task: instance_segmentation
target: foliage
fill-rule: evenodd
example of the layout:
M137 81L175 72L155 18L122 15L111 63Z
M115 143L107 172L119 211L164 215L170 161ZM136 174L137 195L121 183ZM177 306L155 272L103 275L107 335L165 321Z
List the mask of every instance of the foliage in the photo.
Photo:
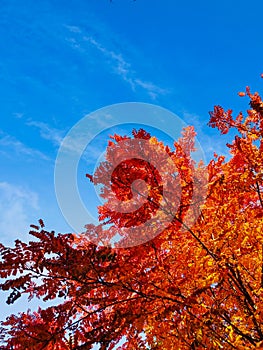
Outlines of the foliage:
M12 303L22 295L28 295L29 300L35 297L45 301L54 300L54 306L9 316L2 324L1 336L3 343L2 349L91 349L96 342L102 350L112 349L124 338L118 349L239 349L263 348L263 193L263 162L262 158L263 142L263 102L257 93L252 94L248 88L246 93L239 93L249 97L251 106L246 115L240 113L234 118L231 110L226 111L218 105L210 114L210 126L217 127L223 135L233 128L237 134L229 145L231 156L227 162L223 156L215 156L208 165L196 164L190 156L194 148L194 132L191 127L184 130L173 151L142 130L133 133L133 138L148 140L165 151L178 169L178 176L181 188L180 203L169 225L157 236L141 245L127 248L112 248L91 242L85 234L58 234L46 231L42 220L39 226L32 226L31 234L36 238L27 244L17 240L13 249L1 245L0 277L5 280L1 285L2 290L11 290L6 303ZM105 238L106 243L124 227L135 226L153 216L159 207L163 189L155 167L147 166L133 158L128 165L121 165L133 175L128 182L121 174L116 174L112 187L121 202L131 197L131 179L143 178L150 190L146 205L134 215L120 214L110 210L106 204L99 209L102 224L97 227L87 224L87 233L94 237ZM204 168L208 173L207 194L205 204L191 202L194 181L201 180ZM104 196L112 201L104 176L108 169L105 161L94 176L89 176L92 181L104 185ZM184 218L191 205L200 214L191 228L184 224ZM107 155L109 161L113 155L110 151L120 143L131 138L114 135L108 146ZM140 234L147 235L146 225ZM172 202L177 194L177 190L170 198ZM130 239L123 233L122 240Z

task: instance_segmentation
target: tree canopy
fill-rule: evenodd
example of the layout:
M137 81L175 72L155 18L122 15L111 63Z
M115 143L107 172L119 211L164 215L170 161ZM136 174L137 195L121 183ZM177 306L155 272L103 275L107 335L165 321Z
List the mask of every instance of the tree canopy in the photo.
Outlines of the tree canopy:
M34 239L27 244L16 239L14 248L0 246L1 259L0 264L1 290L11 291L6 303L13 303L22 295L47 301L54 300L54 306L12 315L1 323L2 349L92 349L95 343L103 350L118 349L149 349L153 350L178 349L241 349L263 348L263 149L263 103L258 93L252 93L248 89L239 96L246 95L250 101L249 110L234 117L232 112L216 105L210 115L209 125L225 135L232 128L236 133L232 143L226 146L231 150L229 161L217 154L208 164L196 163L193 158L195 133L192 127L185 128L180 139L170 148L143 130L133 131L133 137L114 135L109 142L105 161L101 163L95 174L88 175L91 181L102 186L102 191L106 201L99 209L100 226L86 225L86 234L58 234L46 231L42 219L30 232ZM125 153L125 143L137 139L137 144L143 151L142 159L134 158L121 162L113 157L118 149ZM129 202L135 192L139 195L144 192L144 203L130 212ZM117 233L121 235L120 246L112 247L108 244ZM161 177L155 165L147 161L149 154L164 171ZM139 179L146 183L146 192L140 181L132 194L132 182ZM143 244L129 245L132 231L134 241L143 237ZM124 229L138 227L149 220L151 224L135 231ZM155 237L149 231L152 226L161 230ZM190 225L187 216L189 212L196 218ZM168 154L169 162L163 158L163 153ZM193 188L195 183L199 185L194 195ZM107 175L112 167L110 181ZM164 193L167 200L162 204ZM202 202L204 187L206 195ZM145 140L150 146L145 148ZM158 220L153 220L158 212ZM114 204L114 211L109 203Z

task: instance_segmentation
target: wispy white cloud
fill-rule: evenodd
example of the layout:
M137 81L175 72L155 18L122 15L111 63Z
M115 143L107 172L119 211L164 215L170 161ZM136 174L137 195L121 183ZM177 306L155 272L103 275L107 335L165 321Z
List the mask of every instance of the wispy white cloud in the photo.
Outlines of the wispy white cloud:
M88 163L93 163L101 154L103 151L101 146L100 148L100 142L95 145L88 145L86 140L90 140L91 136L88 130L80 131L79 128L77 134L73 133L69 135L64 139L65 131L54 128L46 123L35 121L28 121L27 125L31 127L35 127L39 130L40 136L44 139L50 141L58 149L62 144L65 152L66 150L70 154L78 154ZM88 148L83 150L85 147L87 143ZM99 123L101 121L97 120L95 121Z
M45 123L36 121L28 121L27 124L28 126L32 126L37 128L39 131L42 138L50 141L56 146L60 146L61 143L63 139L63 136L64 132L62 130L56 129L52 127Z
M168 90L163 89L156 85L151 82L143 81L139 79L135 79L135 84L143 88L148 91L148 92L152 99L156 99L158 95L163 95L169 92L168 91Z
M79 27L77 26L70 25L66 25L66 28L70 31L74 33L81 33L81 31Z
M38 159L49 160L49 159L46 155L39 151L35 149L29 147L14 137L0 130L0 152L6 156L10 156L11 152L13 157L14 153L17 155L21 155L26 156L28 160L29 159L37 157Z
M65 133L65 131L54 128L46 123L35 121L28 121L26 125L36 127L39 131L41 137L46 140L51 141L52 144L57 147L60 147L63 141L68 140L62 144L65 148L65 149L71 152L81 152L83 145L87 139L88 135L89 136L87 132L83 131L82 134L80 131L74 138L74 135L69 136L68 135L66 139L64 139Z
M25 114L20 112L17 112L13 113L14 117L18 119L21 119L24 115Z
M33 213L37 214L39 208L38 201L38 195L34 192L30 190L22 188L19 186L14 185L7 182L0 182L0 239L1 243L10 245L16 238L25 239L28 233L31 220L36 220L33 217Z
M107 39L99 41L92 35L88 35L82 31L80 27L74 26L66 26L67 29L75 36L67 39L69 41L73 48L81 50L83 53L85 43L88 43L95 48L106 58L109 68L124 81L129 84L132 90L135 91L139 88L143 90L154 100L160 95L168 94L170 90L162 88L150 81L145 80L140 77L138 72L134 69L130 59L125 58L123 54L120 49L118 50L115 48L110 38L109 33L105 34L102 30L101 36L106 37Z

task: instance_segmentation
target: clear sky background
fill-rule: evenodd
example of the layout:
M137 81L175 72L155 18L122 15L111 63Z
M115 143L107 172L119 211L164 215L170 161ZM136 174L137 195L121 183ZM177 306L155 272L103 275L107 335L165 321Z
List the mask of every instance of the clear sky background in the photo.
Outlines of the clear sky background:
M73 1L47 0L43 1L25 0L0 0L0 170L0 241L10 245L14 239L28 240L29 225L42 218L50 229L63 232L70 230L61 213L56 201L53 176L56 155L62 139L74 124L87 114L107 105L131 101L153 103L171 110L184 120L187 124L194 125L198 133L198 138L209 160L214 152L227 155L228 149L224 146L228 139L206 125L209 119L208 111L212 110L214 105L219 104L226 108L232 108L237 112L248 109L248 100L238 96L237 91L244 91L246 85L250 85L253 90L262 91L263 81L259 76L263 71L262 18L263 4L261 0L250 1L238 0L227 1L125 0L77 0ZM98 141L98 152L90 154L90 164L96 164L96 157L100 154Z
M239 111L247 109L248 100L236 95L248 85L254 90L262 90L263 82L260 78L263 68L262 21L263 3L259 1L207 1L113 0L65 1L1 0L0 5L0 100L0 153L1 161L0 184L0 237L3 243L9 244L18 237L26 240L29 224L42 217L49 228L61 231L70 230L62 216L56 201L53 181L54 163L60 142L73 125L87 114L100 108L114 103L136 101L156 104L174 112L188 124L196 126L199 140L209 160L214 152L227 154L226 139L207 126L209 118L208 112L216 104ZM90 155L90 161L94 163L99 152Z

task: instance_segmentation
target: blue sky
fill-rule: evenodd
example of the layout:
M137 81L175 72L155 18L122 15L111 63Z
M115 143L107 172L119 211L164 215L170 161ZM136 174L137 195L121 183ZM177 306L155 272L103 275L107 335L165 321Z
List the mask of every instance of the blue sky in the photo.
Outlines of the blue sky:
M69 229L57 205L53 183L54 161L61 141L72 126L87 114L110 104L133 101L157 104L174 112L188 124L194 124L198 132L198 137L209 160L214 150L226 154L224 138L206 126L209 111L216 103L237 110L247 108L247 101L239 98L236 93L249 84L255 89L261 90L262 86L259 75L262 71L263 48L260 43L262 35L260 11L263 7L260 1L254 2L252 7L245 1L222 1L213 4L209 1L194 2L160 1L139 0L135 2L127 0L116 0L111 3L105 0L74 1L46 1L42 2L9 0L2 1L0 17L0 40L1 108L0 142L1 172L0 179L1 213L0 236L6 244L18 236L22 238L27 232L29 224L42 217L48 226L62 231ZM96 151L91 160L91 164L97 155Z
M227 137L220 136L218 132L207 127L208 113L216 103L239 112L248 108L248 100L237 96L237 91L243 91L247 84L254 90L262 91L263 81L259 77L263 71L262 20L263 4L260 0L252 1L207 1L113 0L65 1L1 0L0 23L0 74L1 78L0 93L0 159L1 163L0 182L0 240L7 245L17 238L28 240L28 226L41 218L46 222L48 228L64 232L70 230L57 204L54 187L54 167L57 151L62 140L71 127L87 114L108 105L130 101L151 103L166 108L176 114L187 123L196 127L199 140L209 160L214 152L226 154L225 142L229 141ZM103 144L99 138L97 145L90 154L90 166L95 164ZM91 194L90 206L95 203Z

